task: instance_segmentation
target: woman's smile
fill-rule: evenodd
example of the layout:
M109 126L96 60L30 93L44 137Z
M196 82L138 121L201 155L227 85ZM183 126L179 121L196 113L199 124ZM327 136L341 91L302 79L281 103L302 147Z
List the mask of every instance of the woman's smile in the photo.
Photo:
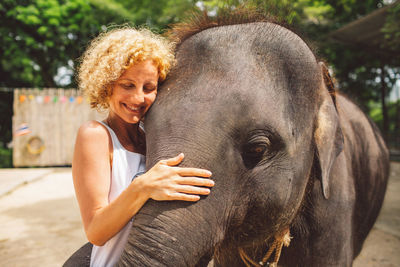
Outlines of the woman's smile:
M144 107L142 106L137 107L137 106L125 104L126 103L122 103L123 106L127 108L130 112L136 113L138 114L143 112L144 111Z

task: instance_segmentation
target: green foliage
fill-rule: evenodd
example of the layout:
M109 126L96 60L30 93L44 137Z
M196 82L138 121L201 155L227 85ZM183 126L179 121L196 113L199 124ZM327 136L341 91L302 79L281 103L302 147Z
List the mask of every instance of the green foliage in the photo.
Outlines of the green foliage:
M0 168L12 168L12 151L13 150L0 147Z
M134 20L131 21L136 25L145 25L156 31L162 32L170 24L178 22L182 19L186 12L194 8L197 1L193 0L160 0L156 1L150 0L115 0L119 3L129 12L134 15Z
M279 20L283 21L287 24L294 24L298 23L305 18L303 9L305 0L298 1L282 0L251 0L247 1L235 0L227 0L223 1L219 0L205 0L207 1L202 1L203 5L210 11L213 13L217 13L220 9L233 9L239 6L243 6L255 8L270 15Z
M0 75L7 78L0 82L0 86L15 87L68 87L75 86L74 79L62 83L54 79L62 67L65 73L73 73L76 60L82 53L88 42L100 32L113 25L119 25L127 23L133 25L140 25L144 24L160 32L168 24L179 21L184 10L192 8L196 2L189 0L159 0L156 5L152 0L36 0L29 1L22 0L4 0L0 5L0 38L1 42L0 55Z
M324 1L320 1L331 7L330 12L325 14L327 18L333 23L332 27L338 28L352 21L356 20L361 17L370 13L375 10L379 7L383 6L383 0L326 0Z
M400 100L395 101L388 104L389 128L389 135L393 136L390 140L395 141L400 139L400 117L399 119L400 114L398 113L400 106ZM382 129L383 125L383 116L381 106L375 102L370 102L369 104L370 108L370 112L369 115L374 122L378 125L378 127ZM400 148L400 143L396 143L398 144L391 144L394 146L398 148Z
M392 56L379 51L376 49L372 49L355 45L337 43L330 39L329 33L343 26L348 23L368 14L375 10L380 6L383 6L383 1L378 0L358 1L354 0L328 1L327 2L331 7L330 11L325 14L325 18L330 22L326 24L315 24L308 32L312 37L312 39L317 40L319 49L319 55L326 60L332 67L339 86L340 90L348 95L358 103L367 113L370 109L368 103L371 101L380 102L382 85L381 80L381 69L384 68L384 76L386 87L385 98L389 95L397 79L396 75L389 75L389 70L394 71L398 73L399 62Z
M399 51L400 49L400 2L398 2L388 9L388 15L384 26L381 31L384 33L385 42L381 45L385 48L388 48L394 51Z
M85 0L71 0L67 1L45 0L26 1L22 0L4 0L0 7L0 39L2 44L1 48L0 76L9 78L1 81L1 86L16 87L26 86L33 87L53 87L60 86L54 79L61 67L72 70L74 66L74 61L81 53L87 42L101 30L101 26L113 21L119 23L132 19L132 16L121 7L110 10L104 10L107 1L97 2L92 2Z

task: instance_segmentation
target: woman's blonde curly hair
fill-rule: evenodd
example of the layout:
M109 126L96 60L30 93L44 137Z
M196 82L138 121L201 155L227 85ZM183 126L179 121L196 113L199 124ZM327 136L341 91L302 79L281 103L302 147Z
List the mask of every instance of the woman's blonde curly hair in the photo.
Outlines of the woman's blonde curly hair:
M174 62L174 44L166 39L144 28L140 29L136 29L128 27L124 27L105 32L101 34L91 42L81 59L81 64L78 70L78 81L79 87L88 98L92 108L103 109L107 109L109 106L108 100L112 93L112 88L111 84L119 78L127 68L137 63L147 60L153 60L158 69L159 79L161 81L165 79L167 74Z

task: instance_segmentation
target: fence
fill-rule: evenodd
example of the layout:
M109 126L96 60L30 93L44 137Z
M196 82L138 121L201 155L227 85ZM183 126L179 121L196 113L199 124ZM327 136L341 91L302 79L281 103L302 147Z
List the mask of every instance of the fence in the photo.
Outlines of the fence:
M81 124L88 120L97 119L103 119L106 115L93 110L77 90L70 89L66 90L62 89L15 89L13 106L14 110L13 121L13 164L15 167L32 166L53 166L68 165L72 164L73 149L77 131Z

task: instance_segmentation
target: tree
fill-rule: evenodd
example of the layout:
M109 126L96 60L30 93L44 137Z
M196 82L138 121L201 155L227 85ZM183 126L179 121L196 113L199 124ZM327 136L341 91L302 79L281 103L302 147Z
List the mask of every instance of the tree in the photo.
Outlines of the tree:
M397 79L396 76L389 73L398 68L400 58L393 48L387 49L389 41L384 43L387 47L370 47L335 43L325 36L321 35L319 45L321 53L326 57L335 69L335 75L342 90L356 100L361 107L367 112L371 112L372 104L379 101L381 104L381 110L383 119L379 125L382 130L386 140L389 141L390 124L387 104L386 100ZM383 7L384 1L375 0L363 1L327 1L332 7L332 11L326 15L330 22L326 31L330 32L350 22L368 14L380 7ZM397 15L397 21L393 19L387 21L382 31L394 33L399 24L399 18ZM396 41L395 35L391 35L390 43L395 45ZM397 41L400 41L398 34Z
M31 87L55 87L61 85L54 79L62 67L72 71L74 67L74 60L79 56L89 40L100 31L102 26L112 22L120 23L133 19L130 13L125 11L120 5L105 1L101 2L81 0L58 1L54 0L37 0L33 1L17 0L4 0L0 5L0 30L1 50L0 75L8 78L1 81L1 86L16 87L26 86ZM64 84L70 86L73 80L69 84Z
M151 0L116 0L130 13L134 14L134 19L133 21L135 25L146 25L154 30L159 32L163 32L170 24L179 22L187 13L196 8L196 3L200 1L192 0L158 0L155 5L155 1Z
M0 82L0 86L17 87L68 87L75 86L75 81L71 79L77 59L83 52L88 42L106 28L127 23L131 25L146 25L159 32L169 24L178 21L185 10L194 7L196 1L186 0L159 0L156 5L152 0L37 0L30 1L24 0L4 0L0 5L0 39L1 43L0 58L0 75L8 78ZM68 78L63 80L59 77L63 72Z
M388 12L387 18L384 27L383 27L382 31L385 35L385 41L382 45L384 48L388 48L394 51L399 51L400 49L400 4L398 0L397 3L390 7L387 12Z

